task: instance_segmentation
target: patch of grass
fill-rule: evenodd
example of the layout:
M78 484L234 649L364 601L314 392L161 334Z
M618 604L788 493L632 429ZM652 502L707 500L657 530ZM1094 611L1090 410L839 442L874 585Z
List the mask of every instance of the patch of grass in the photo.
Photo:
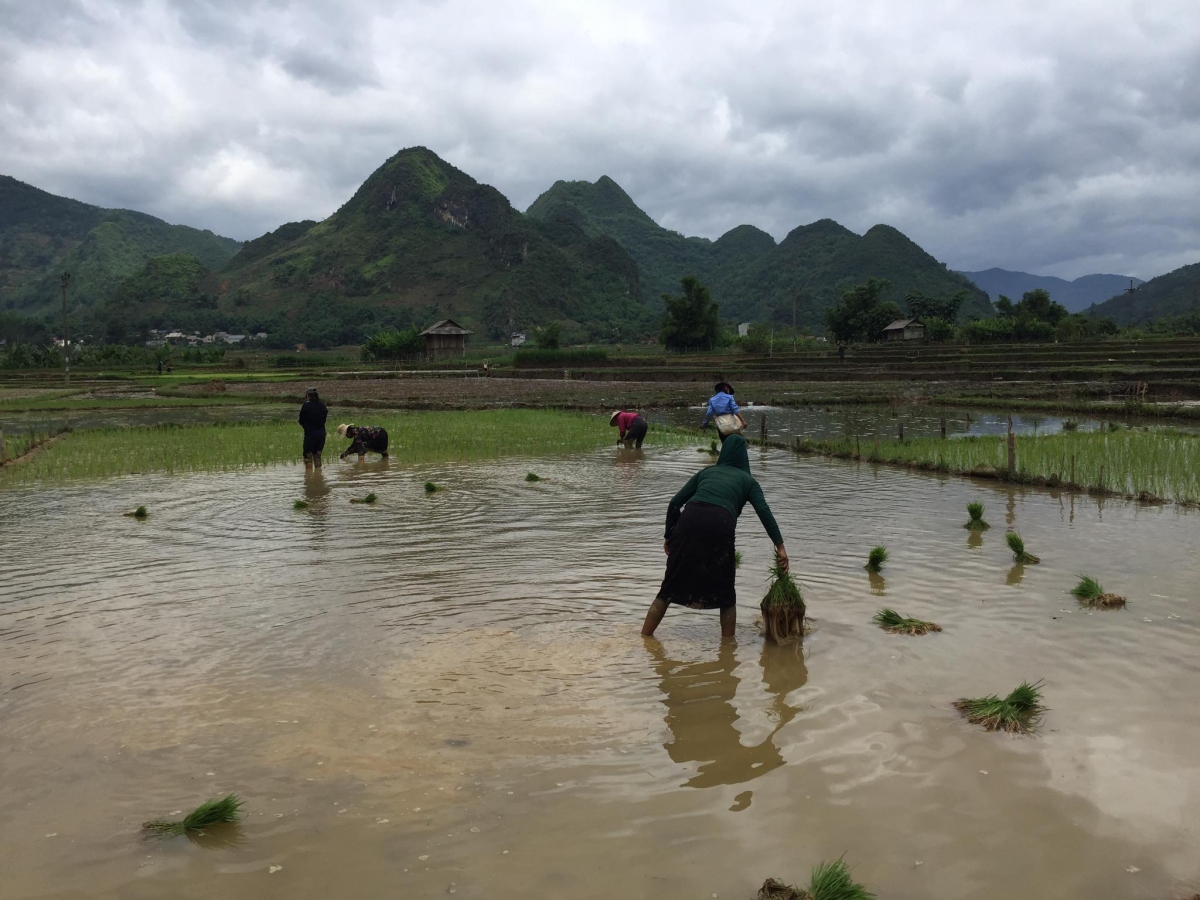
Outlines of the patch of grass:
M867 563L865 567L868 572L879 572L882 568L889 558L888 552L884 546L876 546L870 550Z
M1070 592L1084 607L1104 610L1122 608L1126 605L1126 598L1112 593L1105 592L1102 585L1094 578L1084 575L1080 575L1080 581Z
M803 637L806 606L801 593L790 573L784 570L777 556L769 570L772 580L767 592L760 605L767 640L777 642Z
M1008 531L1005 536L1006 542L1014 556L1014 561L1019 564L1036 564L1041 562L1040 558L1026 551L1023 540L1017 532L1013 531Z
M967 509L969 516L969 521L963 526L968 529L978 531L986 530L991 527L983 518L984 507L982 503L977 502L967 503Z
M306 509L309 507L309 503L307 501L300 499L296 499L293 504L293 509L298 510Z
M238 822L242 815L242 801L233 793L223 798L208 801L199 806L180 821L156 820L144 823L142 827L152 833L165 837L197 832L217 824Z
M349 502L356 504L373 504L377 502L377 496L373 491L362 498L352 498Z
M759 890L758 900L875 900L875 895L867 890L864 886L853 881L848 866L842 858L828 863L822 862L812 868L809 885L805 888L788 885L775 879L768 879Z
M91 429L68 434L28 461L0 468L0 486L27 483L61 483L76 479L101 478L131 474L226 471L301 462L302 432L293 421L275 421L175 426L168 425ZM587 452L609 447L612 435L605 418L576 412L539 409L500 410L408 412L377 422L392 434L391 455L412 465L451 461L468 462L516 456L540 457ZM696 435L665 428L656 431L656 443L661 446L695 446Z
M1024 682L1003 699L993 695L975 699L959 699L953 706L972 723L982 725L987 731L1004 731L1021 734L1029 734L1037 730L1046 710L1041 703L1042 696L1040 689L1042 682L1031 683Z
M889 633L912 635L925 635L931 632L941 632L942 628L936 623L909 617L904 617L894 610L883 608L873 618L874 623Z
M534 472L529 472L525 477L525 482L538 482L544 480Z

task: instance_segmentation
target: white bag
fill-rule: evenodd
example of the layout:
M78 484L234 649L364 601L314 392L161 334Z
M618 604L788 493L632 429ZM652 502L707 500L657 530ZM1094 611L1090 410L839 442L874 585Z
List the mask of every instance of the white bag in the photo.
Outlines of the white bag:
M732 434L737 434L741 432L744 427L740 418L734 414L721 414L714 417L714 421L720 436L724 438Z

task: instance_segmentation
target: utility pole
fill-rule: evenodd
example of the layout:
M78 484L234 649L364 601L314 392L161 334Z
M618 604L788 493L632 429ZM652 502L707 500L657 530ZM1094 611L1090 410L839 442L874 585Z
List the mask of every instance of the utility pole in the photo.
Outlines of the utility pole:
M67 311L67 290L71 277L69 273L65 272L61 275L63 334L63 346L65 365L65 383L69 385L70 379L70 364Z
M796 324L796 312L797 290L794 285L791 290L793 329L793 354L795 354L797 349Z

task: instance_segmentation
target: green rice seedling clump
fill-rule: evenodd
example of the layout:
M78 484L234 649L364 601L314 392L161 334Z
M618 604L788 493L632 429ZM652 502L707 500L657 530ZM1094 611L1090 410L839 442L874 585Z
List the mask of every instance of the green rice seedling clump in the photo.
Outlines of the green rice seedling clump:
M373 492L372 492L361 498L352 498L349 502L356 504L373 504L377 502L377 495Z
M902 616L894 610L883 608L872 619L878 626L889 633L919 636L934 632L941 632L942 628L937 623Z
M963 526L970 530L980 531L989 529L990 525L983 518L984 507L982 503L977 502L967 503L967 509L969 516L969 521Z
M741 567L743 560L743 556L741 551L735 550L734 557L735 570Z
M1006 542L1014 556L1014 561L1019 564L1036 564L1041 562L1040 557L1034 555L1026 551L1023 540L1016 531L1008 531L1005 536Z
M525 477L525 482L538 482L543 479L534 472L529 472Z
M431 481L427 481L424 485L424 490L427 494L431 494L436 492L442 489L442 487Z
M132 517L138 519L144 519L148 517L148 513L147 508L143 505L139 505L135 510L122 514L128 517Z
M1105 592L1102 585L1094 578L1084 575L1080 575L1080 581L1070 592L1084 607L1104 610L1122 608L1126 605L1126 598L1112 593Z
M803 637L806 606L799 588L788 571L783 568L777 555L769 571L772 581L760 605L767 640L777 642Z
M296 499L293 504L293 509L298 510L306 509L309 507L309 503L307 501L300 499Z
M876 546L870 550L867 563L865 567L869 572L879 572L882 568L889 558L888 552L884 546Z
M1024 682L1003 699L994 695L973 699L962 698L954 703L954 707L971 723L982 725L987 731L1004 731L1021 734L1029 734L1037 730L1046 710L1041 703L1041 682L1033 683Z
M862 885L853 881L848 865L840 859L829 863L821 863L813 867L809 885L805 888L789 885L772 878L767 879L759 891L757 900L875 900L876 895L870 892Z
M232 793L223 798L208 801L199 806L180 821L154 820L143 824L143 828L154 834L166 837L196 832L217 824L238 822L242 815L242 800Z

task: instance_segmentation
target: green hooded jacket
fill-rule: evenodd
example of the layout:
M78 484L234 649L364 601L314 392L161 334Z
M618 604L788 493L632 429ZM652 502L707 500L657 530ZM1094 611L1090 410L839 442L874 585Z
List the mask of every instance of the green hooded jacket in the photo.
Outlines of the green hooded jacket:
M670 501L666 521L665 538L669 540L681 515L684 504L693 501L717 505L729 511L737 519L747 501L751 504L772 541L777 546L783 545L783 539L776 521L766 501L760 486L750 473L747 444L741 435L732 435L726 438L716 465L704 469L694 475Z

